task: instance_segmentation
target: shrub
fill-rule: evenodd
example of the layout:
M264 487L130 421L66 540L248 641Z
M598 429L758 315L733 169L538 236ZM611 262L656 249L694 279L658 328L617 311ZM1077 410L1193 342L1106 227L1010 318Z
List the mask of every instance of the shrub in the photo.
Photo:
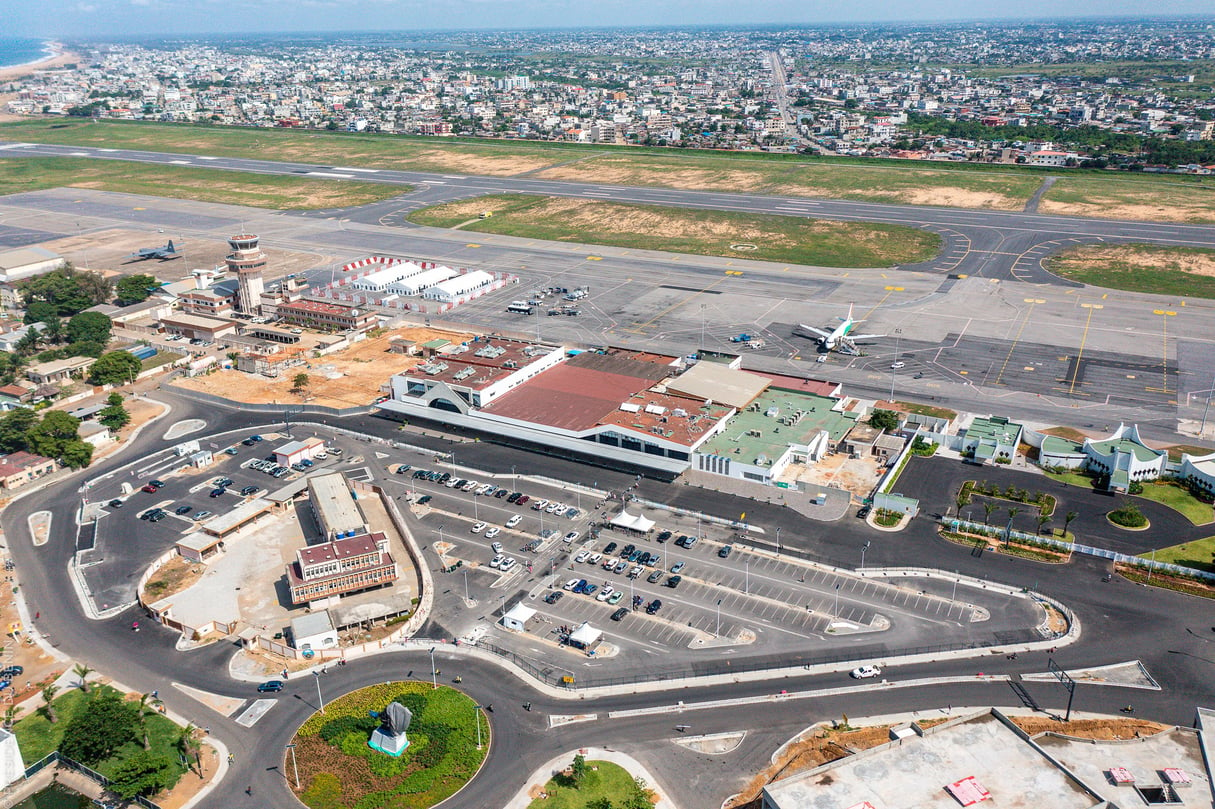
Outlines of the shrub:
M1141 528L1147 525L1148 521L1136 505L1128 503L1113 511L1109 512L1108 517L1114 523L1121 526L1131 528Z

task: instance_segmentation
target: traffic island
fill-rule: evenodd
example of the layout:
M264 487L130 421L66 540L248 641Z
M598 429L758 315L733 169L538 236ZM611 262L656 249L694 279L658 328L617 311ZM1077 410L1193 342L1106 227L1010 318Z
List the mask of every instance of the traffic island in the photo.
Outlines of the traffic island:
M298 799L313 809L334 809L338 807L418 809L434 806L457 792L478 772L488 753L492 732L482 708L461 691L445 686L434 688L428 683L408 681L380 684L353 691L325 705L323 712L314 713L297 731L283 765L289 784ZM386 738L408 742L391 745L392 753L384 752Z

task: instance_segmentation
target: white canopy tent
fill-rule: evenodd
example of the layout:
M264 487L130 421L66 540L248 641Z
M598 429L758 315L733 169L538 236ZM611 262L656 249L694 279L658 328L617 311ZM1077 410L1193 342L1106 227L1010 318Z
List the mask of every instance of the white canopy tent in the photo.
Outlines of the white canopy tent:
M588 623L584 622L574 632L570 634L568 639L571 646L588 650L592 648L598 643L602 636L602 632L594 628Z
M642 515L632 515L627 510L623 510L618 516L612 519L611 524L614 528L622 528L642 533L647 533L653 529L655 522L646 518Z

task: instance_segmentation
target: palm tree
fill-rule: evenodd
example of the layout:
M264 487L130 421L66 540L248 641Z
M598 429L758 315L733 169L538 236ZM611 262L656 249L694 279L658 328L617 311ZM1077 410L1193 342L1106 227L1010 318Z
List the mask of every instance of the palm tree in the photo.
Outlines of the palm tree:
M150 750L150 740L147 719L157 713L152 696L148 693L143 693L140 697L138 708L138 717L142 734L142 742L145 750Z
M197 771L201 779L203 774L200 755L201 747L201 741L197 738L198 728L191 723L184 728L178 738L176 746L188 765L192 755L197 765Z
M988 524L991 515L998 507L998 505L990 502L984 502L982 506L985 512L985 520L984 518L985 525Z
M77 663L73 669L73 673L80 678L80 687L82 692L89 693L89 685L87 681L87 676L95 670L83 663Z
M30 328L14 345L14 349L17 353L22 355L31 354L35 351L42 340L42 336L38 330L34 328Z
M45 339L52 343L57 343L61 342L64 335L64 325L62 320L58 316L52 315L47 317L42 323L44 327L42 335Z
M1040 513L1037 517L1038 527L1037 533L1041 534L1046 524L1050 521L1051 517Z
M52 702L59 688L52 683L43 687L41 693L44 703L41 709L49 723L54 724L57 720Z
M1079 516L1077 512L1073 511L1068 511L1065 516L1065 520L1063 528L1063 537L1066 541L1069 526L1071 522Z

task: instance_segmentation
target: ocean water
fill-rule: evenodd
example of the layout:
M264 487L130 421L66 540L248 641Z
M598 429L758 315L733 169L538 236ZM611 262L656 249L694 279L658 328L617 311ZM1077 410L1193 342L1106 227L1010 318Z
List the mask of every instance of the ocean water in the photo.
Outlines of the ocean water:
M6 39L0 38L0 67L19 65L38 60L47 55L46 44L44 40L28 39Z

